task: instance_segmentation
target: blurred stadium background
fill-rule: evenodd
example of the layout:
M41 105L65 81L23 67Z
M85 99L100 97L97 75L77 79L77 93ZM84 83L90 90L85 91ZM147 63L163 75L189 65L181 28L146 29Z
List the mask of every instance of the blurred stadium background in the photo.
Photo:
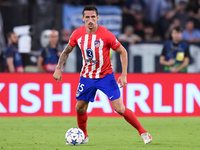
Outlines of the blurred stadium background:
M42 45L42 40L45 40L45 31L49 29L54 29L58 30L60 34L59 43L64 47L68 41L70 34L77 28L83 24L81 17L81 11L84 5L93 4L98 7L100 16L99 24L106 27L118 37L122 34L127 26L133 28L133 34L140 37L142 39L133 43L121 41L124 46L127 50L129 54L129 65L128 72L133 73L146 73L163 72L163 67L159 63L159 58L164 42L170 39L170 31L175 25L180 25L185 29L188 18L194 22L195 31L200 29L200 13L199 8L200 4L200 0L81 0L17 0L0 0L0 40L1 53L3 52L7 44L6 34L10 31L15 31L19 37L19 51L22 56L25 72L39 72L37 65L37 59L40 54L40 50ZM188 68L188 73L198 73L200 70L200 56L199 39L196 41L187 41L191 43L190 50L191 56L190 64ZM80 71L82 62L80 51L75 49L73 53L70 56L68 61L72 62L69 67L67 64L65 67L65 72L70 72L72 73ZM118 54L113 53L112 61L115 72L121 72L121 67Z
M10 31L16 32L19 37L19 51L22 57L23 65L25 69L25 73L21 74L14 74L4 73L2 58L0 62L0 107L0 149L13 149L17 150L34 149L40 150L47 149L66 149L65 144L64 135L68 128L76 126L75 99L75 95L82 63L81 52L77 46L72 52L64 69L63 80L59 85L54 81L51 73L40 73L37 65L37 61L40 54L40 50L42 46L48 38L48 34L46 34L49 29L55 29L59 31L59 42L64 48L68 41L71 33L77 28L83 24L81 17L81 12L84 5L92 4L96 5L99 11L100 19L98 23L106 27L118 37L123 34L125 29L130 29L138 40L133 43L121 41L122 44L126 49L129 55L128 78L128 83L126 87L121 90L123 101L126 106L135 112L141 122L148 131L153 137L153 143L146 148L134 129L120 118L107 118L119 116L112 108L108 99L102 92L98 91L94 103L90 104L88 110L89 117L88 126L89 133L91 140L87 145L81 146L81 149L142 149L157 150L182 149L180 150L191 149L196 150L200 147L199 143L200 89L200 78L198 73L200 72L200 39L190 40L184 39L190 43L190 49L191 56L190 63L188 67L188 73L176 74L163 73L163 67L159 63L159 59L164 43L171 39L170 34L171 29L177 25L182 26L184 30L187 30L186 25L187 20L192 20L194 24L194 30L200 33L200 0L0 0L0 53L2 54L8 42L5 35ZM113 68L116 73L116 78L120 76L121 68L119 55L113 52L112 59ZM80 149L80 147L75 147L75 149Z

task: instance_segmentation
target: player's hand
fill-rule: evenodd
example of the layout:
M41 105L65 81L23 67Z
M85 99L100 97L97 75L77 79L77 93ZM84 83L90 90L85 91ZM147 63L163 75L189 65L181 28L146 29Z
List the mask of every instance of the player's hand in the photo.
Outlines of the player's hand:
M169 66L174 65L175 62L174 59L170 59L168 62L168 64Z
M127 83L127 79L126 75L122 75L118 78L117 83L120 83L120 88L125 87Z
M58 83L61 82L62 78L62 74L61 69L56 69L53 75L53 77Z
M170 72L175 73L177 73L178 72L176 68L174 67L170 67Z

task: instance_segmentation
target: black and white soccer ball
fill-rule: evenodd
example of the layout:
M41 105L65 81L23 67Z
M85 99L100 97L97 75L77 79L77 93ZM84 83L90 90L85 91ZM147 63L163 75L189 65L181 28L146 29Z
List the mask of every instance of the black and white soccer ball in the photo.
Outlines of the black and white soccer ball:
M65 137L67 144L72 145L81 145L83 142L85 138L84 132L79 128L75 127L71 128L66 132Z

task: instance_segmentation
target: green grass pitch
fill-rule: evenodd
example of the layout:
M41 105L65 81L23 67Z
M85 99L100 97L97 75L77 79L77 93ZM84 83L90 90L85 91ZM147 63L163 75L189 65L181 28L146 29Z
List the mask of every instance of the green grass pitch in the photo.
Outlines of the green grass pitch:
M88 121L88 125L89 143L84 145L76 146L65 145L65 133L69 128L77 126L75 117L22 117L18 118L0 118L0 150L200 150L200 117L184 117L176 118L178 117L164 118L138 118L142 125L146 128L153 138L153 142L146 146L136 130L130 125L121 117L117 118L89 117Z

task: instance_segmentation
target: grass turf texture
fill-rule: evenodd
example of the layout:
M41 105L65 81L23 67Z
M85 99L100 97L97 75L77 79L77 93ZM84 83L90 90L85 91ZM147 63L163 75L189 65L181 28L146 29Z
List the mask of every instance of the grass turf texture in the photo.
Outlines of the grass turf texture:
M200 150L200 135L199 137L200 129L200 118L196 117L174 118L138 118L142 124L148 131L153 137L153 141L150 145L145 145L142 140L137 131L122 118L99 118L89 117L88 122L88 126L89 142L90 143L78 146L73 146L65 145L65 134L68 129L72 127L76 127L76 117L31 117L29 118L24 117L20 118L0 118L0 150L48 150L64 150L68 149L73 150L131 150L129 149L138 150Z

